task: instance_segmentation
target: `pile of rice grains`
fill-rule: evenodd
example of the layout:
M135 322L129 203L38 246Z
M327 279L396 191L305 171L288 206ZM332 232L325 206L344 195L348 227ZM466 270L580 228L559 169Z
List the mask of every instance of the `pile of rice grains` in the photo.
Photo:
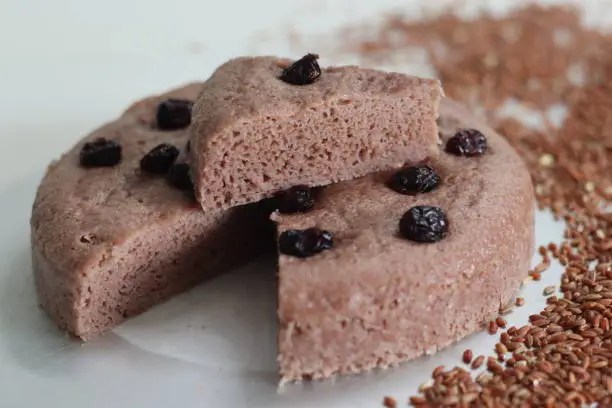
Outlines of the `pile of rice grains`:
M432 380L420 387L419 394L410 398L409 403L418 407L549 407L612 406L612 213L606 211L612 197L612 36L584 26L580 11L557 6L548 8L529 4L502 17L484 15L466 22L451 11L418 23L398 16L389 18L377 32L374 40L361 41L356 49L360 57L381 63L392 61L394 57L417 47L424 47L449 97L459 100L484 113L489 121L520 153L530 170L540 209L550 209L556 218L566 221L566 230L561 242L538 248L543 261L529 273L529 279L539 280L554 258L565 268L558 287L546 287L547 307L539 313L530 316L528 326L507 328L503 317L490 322L488 327L490 334L502 333L490 357L476 356L469 349L463 353L463 363L449 370L439 367L432 373ZM503 115L503 107L510 98L541 118L538 126L528 126L520 120ZM550 119L550 107L567 106L565 119L556 124ZM383 403L391 408L400 403L388 396ZM481 367L487 369L479 374L469 371ZM517 297L515 305L521 306L524 300ZM559 296L552 295L560 288Z

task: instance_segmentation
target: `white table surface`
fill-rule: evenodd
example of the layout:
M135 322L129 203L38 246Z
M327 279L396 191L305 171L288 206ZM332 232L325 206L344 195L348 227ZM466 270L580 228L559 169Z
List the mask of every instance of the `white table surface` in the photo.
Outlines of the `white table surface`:
M193 80L205 79L222 61L239 54L277 54L295 57L309 51L325 50L337 39L333 33L346 22L374 18L382 11L396 7L416 11L415 3L408 0L295 0L223 1L197 0L153 1L137 0L0 0L0 223L0 407L159 407L319 407L379 407L384 394L406 399L438 364L456 365L464 348L487 351L496 339L480 332L435 356L414 361L396 369L318 383L289 386L277 393L275 360L274 275L273 265L264 262L211 281L129 322L107 336L84 345L67 339L37 308L30 275L28 216L35 189L47 163L93 128L119 114L132 100ZM540 283L531 284L524 292L529 304L509 317L510 323L525 323L528 314L543 306L542 287L558 281L559 268L555 266ZM538 216L538 242L545 243L559 239L562 228L543 213ZM288 39L293 28L304 33L301 46L292 48ZM427 74L427 67L415 64L403 68L413 73ZM333 54L322 57L333 62L355 62ZM586 1L591 9L602 1ZM501 8L505 2L486 2Z

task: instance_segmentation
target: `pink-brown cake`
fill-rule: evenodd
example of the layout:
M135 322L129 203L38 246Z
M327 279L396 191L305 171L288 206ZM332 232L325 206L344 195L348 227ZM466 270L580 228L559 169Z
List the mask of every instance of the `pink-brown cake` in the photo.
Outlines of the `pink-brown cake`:
M301 241L297 253L305 258L281 254L279 261L279 364L283 381L325 378L338 373L357 373L377 367L386 367L445 347L475 331L515 295L522 279L526 276L534 246L534 197L529 174L521 160L506 141L455 102L443 100L440 107L440 122L444 144L461 129L477 129L486 137L488 148L484 154L471 157L459 156L445 152L428 163L440 177L439 186L432 191L411 195L400 194L388 186L394 171L378 173L323 188L318 194L313 210L292 215L273 213L281 238L284 231L303 231L313 227L330 234L319 238L327 249L317 254L303 252L313 241ZM439 207L446 213L448 232L435 243L412 242L400 233L400 219L410 208L422 205Z
M194 180L198 199L205 210L226 208L260 200L297 184L317 186L354 178L376 171L399 167L407 161L418 161L437 155L439 139L435 121L438 115L438 104L443 93L438 80L423 79L401 74L351 67L336 67L323 69L318 77L318 67L311 73L317 78L311 83L294 84L286 70L291 61L271 57L236 58L219 67L205 83L195 106L191 133ZM311 56L310 64L316 64L316 57ZM302 70L308 70L312 65L307 65Z
M441 179L432 191L407 196L389 188L389 179L395 171L378 173L322 188L314 197L314 209L296 214L273 214L280 233L313 227L329 231L328 249L305 259L281 254L279 258L279 365L283 381L328 377L337 373L353 373L387 365L435 351L473 332L504 303L512 298L527 270L533 247L533 192L527 171L508 143L454 102L447 100L442 102L440 122L444 144L461 128L476 128L486 136L488 148L482 156L462 157L444 153L428 162ZM188 102L197 96L202 84L195 84L138 102L121 117L90 134L50 167L38 190L32 213L32 254L36 287L42 306L60 327L87 341L131 317L209 277L256 256L272 238L267 236L266 210L255 204L225 210L203 212L190 193L190 180L170 177L174 173L160 174L165 167L155 160L143 167L142 159L162 142L183 149L187 142ZM448 227L435 243L415 243L398 232L400 219L409 208L427 203L445 210ZM100 138L121 145L121 154L92 155ZM304 203L303 195L294 203ZM425 177L427 183L437 180Z
M162 130L155 121L159 103L169 99L194 100L202 84L193 84L159 96L146 99L134 105L121 117L88 135L59 160L51 164L39 188L33 207L31 221L32 255L36 287L42 307L60 327L85 340L95 337L131 317L211 276L221 273L259 253L265 244L266 222L264 213L255 206L247 206L226 211L205 213L189 194L170 185L164 176L145 173L140 168L140 162L146 153L161 143L167 143L183 149L187 142L186 130ZM95 141L99 137L119 143L122 148L122 160L114 167L87 168L80 165L80 154L85 143Z

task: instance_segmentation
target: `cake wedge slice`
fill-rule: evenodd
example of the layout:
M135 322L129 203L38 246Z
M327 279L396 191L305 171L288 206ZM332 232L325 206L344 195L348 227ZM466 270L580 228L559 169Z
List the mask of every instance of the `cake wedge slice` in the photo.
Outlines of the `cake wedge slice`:
M85 137L59 159L50 165L38 189L31 214L31 245L34 280L41 306L60 328L83 340L90 340L110 330L128 318L136 315L208 278L224 272L257 256L266 245L267 213L254 205L222 211L202 212L191 191L182 191L190 185L188 179L178 178L187 174L181 157L164 156L163 152L186 149L190 107L202 86L199 82L138 101L117 119L101 127ZM177 171L159 174L174 158ZM103 140L114 147L100 156ZM143 163L144 156L157 158ZM86 156L87 151L98 155ZM155 149L162 144L166 149Z
M436 123L439 102L444 94L438 80L419 78L403 74L379 71L350 66L319 69L316 56L310 54L295 62L274 57L246 57L233 59L219 67L205 83L194 107L192 124L189 131L192 149L193 174L197 197L204 210L222 209L257 201L296 185L318 186L356 178L372 172L399 167L406 162L414 162L437 156L440 147Z
M484 321L496 316L499 307L511 301L528 270L534 248L534 195L529 173L520 158L504 139L458 104L448 99L441 102L440 126L445 149L438 158L422 163L411 163L405 169L374 173L361 178L324 187L314 195L314 207L309 211L290 214L273 213L272 217L278 224L279 242L278 333L280 373L283 381L326 378L336 374L356 373L375 368L382 368L441 349L478 330Z

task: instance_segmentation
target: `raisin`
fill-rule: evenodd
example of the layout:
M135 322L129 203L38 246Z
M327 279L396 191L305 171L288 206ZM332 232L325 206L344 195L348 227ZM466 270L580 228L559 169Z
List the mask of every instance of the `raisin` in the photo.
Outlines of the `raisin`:
M156 117L157 127L161 130L165 130L169 131L174 130L183 129L189 126L191 122L191 112L193 105L192 101L181 99L167 99L158 105Z
M474 156L484 154L487 149L487 140L485 135L477 129L461 129L452 137L447 141L446 148L446 152L459 156Z
M437 188L440 182L440 178L435 169L427 165L408 167L398 171L392 176L388 182L388 187L401 194L413 194L430 192Z
M319 57L318 55L309 53L300 59L296 61L291 65L283 70L280 79L285 82L294 85L306 85L314 83L321 75L321 70L317 61Z
M80 152L80 164L84 167L110 167L116 165L121 161L122 153L122 147L118 142L102 138L98 138L92 142L85 143Z
M310 211L314 206L315 201L314 197L313 190L307 186L302 185L298 185L277 194L275 198L278 211L281 213L287 214Z
M140 162L140 167L143 171L155 174L163 174L167 172L175 161L179 154L179 149L172 145L163 143L155 147L142 158Z
M279 251L283 254L301 258L307 258L326 250L331 249L333 245L333 238L330 232L316 228L310 228L303 230L288 230L281 233L279 237Z
M446 216L442 209L432 206L423 205L413 207L404 214L401 219L399 225L400 232L402 236L412 241L426 243L430 243L439 241L445 237L448 231L448 221Z
M193 192L194 186L190 174L190 169L188 163L178 163L172 165L169 170L167 176L167 180L169 184L176 188L184 191L188 191Z

